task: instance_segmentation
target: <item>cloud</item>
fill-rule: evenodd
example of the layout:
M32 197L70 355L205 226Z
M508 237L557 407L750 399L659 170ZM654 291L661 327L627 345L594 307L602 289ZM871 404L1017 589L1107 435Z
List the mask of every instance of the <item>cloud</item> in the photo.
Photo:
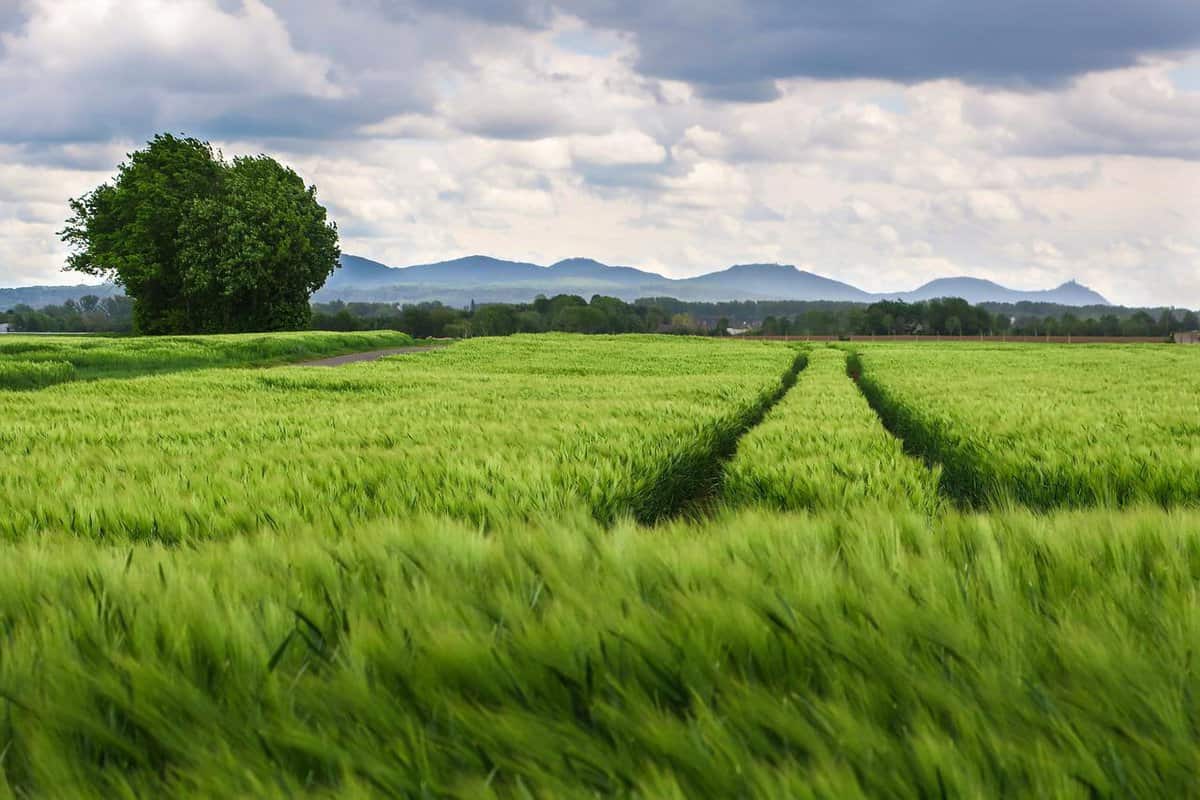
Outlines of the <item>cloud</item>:
M1159 62L1125 70L1086 75L1060 93L1021 94L1009 92L973 93L963 108L966 121L1013 152L1049 156L1085 153L1138 154L1185 158L1200 158L1200 139L1195 134L1200 125L1200 94L1179 90L1170 78L1172 62Z
M314 181L341 230L344 250L396 264L422 263L473 252L546 262L580 254L685 275L749 260L795 263L878 290L904 289L941 275L972 274L1031 289L1076 277L1121 301L1200 304L1200 148L1200 95L1178 76L1197 62L1197 53L1168 54L1194 40L1193 3L1148 0L1137 20L1128 0L1085 14L1083 0L980 2L949 11L942 0L831 0L633 4L624 0L505 0L127 0L0 0L0 283L76 279L58 272L64 254L55 234L67 212L66 201L108 178L124 156L159 129L208 137L228 154L268 152Z
M774 81L796 77L827 79L879 78L909 84L950 77L972 84L1043 87L1057 85L1088 72L1128 67L1151 54L1177 53L1200 44L1200 5L1191 0L1107 0L1100 10L1092 0L974 0L967 6L953 6L939 0L806 0L723 0L719 2L612 0L565 0L563 6L588 21L634 34L638 45L638 69L645 75L691 82L709 97L749 101L771 100L778 95Z
M0 74L0 141L100 141L120 136L142 141L158 130L174 129L209 137L330 138L404 114L429 112L437 98L437 84L458 69L470 70L472 53L486 53L489 42L504 46L505 34L491 30L483 17L456 21L453 7L441 13L388 15L398 7L380 0L344 0L336 7L314 0L24 0L19 13L0 20Z
M987 223L999 223L1019 221L1023 216L1022 212L1018 206L1011 197L1003 193L987 190L974 190L966 193L963 199L964 208L972 219Z
M279 99L322 105L343 98L348 91L330 78L331 65L324 56L294 50L283 22L262 1L250 0L231 13L202 0L90 0L86 2L54 1L31 5L29 19L20 30L3 34L4 52L0 67L0 91L6 99L0 107L0 140L98 141L135 132L145 136L162 127L199 126L220 118L254 120L280 114Z
M602 166L635 165L659 164L666 158L666 149L648 135L638 130L623 130L603 135L577 136L571 139L571 152L574 159L581 163Z

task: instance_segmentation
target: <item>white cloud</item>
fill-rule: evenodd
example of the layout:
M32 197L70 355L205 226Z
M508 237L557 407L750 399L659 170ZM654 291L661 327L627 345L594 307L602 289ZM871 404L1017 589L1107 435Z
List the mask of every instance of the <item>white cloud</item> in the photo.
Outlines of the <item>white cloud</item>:
M733 166L715 161L702 161L692 166L685 175L666 177L661 182L666 191L666 201L670 204L699 209L739 207L747 202L751 193L750 182L744 172Z
M971 217L982 222L1013 222L1022 219L1022 212L1013 199L1004 193L987 190L973 190L966 193L965 198L965 206Z
M153 126L170 124L168 120L198 121L214 113L238 111L248 98L283 94L335 101L348 91L330 79L331 63L324 56L296 51L282 20L260 0L247 0L232 13L204 0L37 0L25 28L1 35L3 56L0 62L0 90L6 99L0 110L0 134L11 140L38 136L88 138L105 134L116 121Z
M0 283L76 280L57 271L65 254L55 235L67 213L66 200L105 180L127 152L157 130L184 130L209 137L228 154L270 151L313 181L341 227L344 250L399 264L426 262L476 252L540 261L583 255L685 275L746 261L788 261L877 290L907 288L934 277L966 273L1029 289L1078 278L1120 301L1200 304L1200 97L1176 77L1182 61L1147 61L1123 69L1081 74L1066 85L1034 91L972 86L951 78L917 82L783 78L772 102L716 102L693 84L646 75L637 39L591 27L576 17L523 17L525 7L342 2L334 13L317 0L128 0L31 0L22 21L0 24L0 170Z
M1200 141L1195 134L1200 122L1200 93L1181 91L1169 77L1175 62L1160 61L1129 69L1083 75L1064 91L1027 94L1008 92L971 92L966 106L966 119L985 136L1009 151L1048 156L1084 153L1121 153L1200 158Z
M636 130L624 130L603 135L583 135L571 137L570 142L571 154L577 162L606 166L648 164L659 164L667 157L665 148L644 132Z

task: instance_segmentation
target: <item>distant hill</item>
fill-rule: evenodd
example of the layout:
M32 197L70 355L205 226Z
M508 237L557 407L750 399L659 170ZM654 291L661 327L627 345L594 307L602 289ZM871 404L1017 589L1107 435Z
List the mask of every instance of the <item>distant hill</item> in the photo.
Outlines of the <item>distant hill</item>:
M314 301L409 302L440 301L454 306L493 302L528 302L540 294L610 295L629 301L650 297L667 297L689 302L760 301L827 301L868 303L885 298L913 302L940 297L960 297L974 304L1030 302L1060 306L1110 306L1109 301L1088 287L1072 281L1053 289L1037 291L1014 290L987 280L965 277L940 278L907 292L870 293L846 283L783 264L743 264L687 279L670 279L656 273L628 266L611 266L588 258L571 258L546 266L476 255L443 262L396 268L355 255L342 255L340 267L314 297ZM35 286L0 290L0 312L22 303L37 308L92 294L103 297L121 294L123 290L111 284L64 286Z
M1054 289L1034 291L1013 290L987 280L964 277L934 280L913 291L886 296L913 302L941 297L959 297L973 304L988 303L1042 302L1071 306L1110 305L1105 298L1093 290L1074 281L1067 282Z
M556 280L578 280L595 283L605 283L624 286L642 286L668 280L657 274L626 266L610 266L588 258L572 258L557 262L548 268Z
M362 287L380 285L385 285L393 280L394 269L378 262L352 255L342 255L340 259L340 268L336 270L325 285L326 289L336 288L344 286L353 286Z
M81 284L72 286L34 286L14 288L0 288L0 311L6 311L18 305L27 305L33 308L40 308L50 305L60 305L69 300L76 300L89 294L102 298L123 294L123 289L112 284L89 285Z
M475 255L444 262L394 268L356 256L343 255L342 266L315 296L316 301L417 302L436 300L454 305L493 302L528 302L539 294L611 295L629 301L644 297L670 297L686 301L777 300L871 302L881 299L900 299L911 302L939 297L961 297L974 304L986 302L1010 303L1039 302L1073 306L1108 305L1108 301L1092 290L1073 281L1053 289L1038 291L1014 290L986 280L965 277L941 278L908 292L869 293L852 285L787 265L773 264L745 264L686 279L672 279L630 266L612 266L587 258L570 258L548 266Z
M725 270L678 281L691 287L698 287L719 299L742 299L839 300L870 303L874 298L868 293L850 285L789 266L776 264L746 264L733 266Z

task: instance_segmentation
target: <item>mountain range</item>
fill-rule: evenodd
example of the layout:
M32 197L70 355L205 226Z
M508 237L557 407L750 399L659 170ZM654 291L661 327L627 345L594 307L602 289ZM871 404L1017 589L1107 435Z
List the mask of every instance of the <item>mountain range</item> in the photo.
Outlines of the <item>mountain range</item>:
M60 305L69 300L78 300L82 297L92 295L102 298L124 294L121 288L110 283L96 285L84 284L69 286L29 286L13 288L0 288L0 311L6 311L18 305L26 305L32 308L40 308L50 305Z
M940 297L960 297L973 304L1029 301L1070 306L1110 305L1106 299L1089 288L1073 281L1045 291L1020 291L978 278L960 277L935 279L912 291L871 293L842 282L782 264L744 264L690 278L674 279L633 267L607 265L591 259L571 258L546 266L476 255L443 262L396 268L358 256L343 255L339 267L314 297L314 301L408 302L439 301L453 306L493 302L528 302L540 294L609 295L628 301L649 297L669 297L686 301L779 300L818 300L869 303L884 299L912 302ZM22 303L36 308L92 294L104 297L122 293L118 286L105 284L69 286L34 286L0 290L0 312Z
M313 299L320 301L339 299L349 301L410 302L437 300L454 305L491 302L528 302L539 294L611 295L627 301L645 297L665 297L693 301L766 300L823 300L868 303L887 298L912 302L940 297L960 297L973 304L987 302L1010 303L1029 301L1074 306L1110 304L1097 292L1073 281L1049 290L1027 291L1011 289L987 280L966 277L940 278L911 291L871 293L845 283L787 265L775 264L744 264L690 278L674 279L633 267L607 265L591 259L572 258L546 266L525 262L508 261L479 255L442 262L395 268L362 257L343 255L339 268Z

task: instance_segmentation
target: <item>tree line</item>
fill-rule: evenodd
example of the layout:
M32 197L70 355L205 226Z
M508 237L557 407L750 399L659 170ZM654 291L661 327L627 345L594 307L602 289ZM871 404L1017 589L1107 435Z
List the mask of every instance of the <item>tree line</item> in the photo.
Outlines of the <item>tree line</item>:
M7 323L13 331L30 332L74 332L120 334L132 333L134 326L133 310L134 304L130 298L121 295L102 298L94 295L87 295L75 300L68 300L61 304L51 304L36 309L26 304L18 304L6 312L0 312L0 323Z
M884 335L1049 336L1167 337L1176 332L1200 329L1197 313L1189 310L1160 309L1156 316L1147 310L1108 309L1096 316L1082 316L1082 310L1059 307L1059 313L1037 314L1016 306L997 304L972 305L960 298L942 298L918 302L886 301L834 309L811 309L792 315L766 316L757 330L766 335Z
M1178 331L1200 330L1198 315L1185 309L1135 309L1099 307L1107 313L1082 317L1077 309L1043 317L1009 306L993 312L994 304L974 306L956 297L918 302L883 301L872 303L786 301L691 302L662 297L627 302L597 294L588 301L577 295L559 295L522 303L494 303L460 309L433 301L400 306L384 302L314 302L308 329L332 331L399 330L420 338L491 336L558 331L577 333L683 333L701 336L727 336L732 332L763 336L1053 336L1167 337ZM101 298L92 295L39 309L19 305L0 315L13 331L128 333L134 332L133 301L123 296Z
M577 295L560 295L523 304L489 304L461 310L434 302L400 306L384 303L324 303L314 305L313 328L335 330L400 329L419 337L456 337L556 331L587 333L672 333L702 335L728 335L731 331L756 335L838 336L861 335L1048 335L1166 337L1175 332L1200 329L1196 312L1161 308L1156 315L1147 310L1107 309L1098 316L1081 317L1061 306L1059 315L1038 316L1017 306L973 305L957 297L910 303L887 301L865 304L818 301L742 301L723 303L688 302L667 298L648 298L629 303L610 297L595 295L590 302Z
M335 302L314 304L311 324L314 329L348 331L390 328L405 331L418 338L441 337L500 336L553 331L596 334L663 332L686 334L708 334L716 331L684 313L672 314L656 305L640 302L628 303L616 298L597 295L588 300L578 295L559 295L552 297L540 296L530 303L473 305L468 308L455 308L435 302L398 306L386 303Z
M313 304L308 329L333 331L400 330L419 338L492 336L553 331L600 334L627 333L666 333L700 335L728 335L731 331L753 335L837 336L862 335L983 335L1153 337L1200 329L1197 313L1187 310L1096 307L1088 317L1083 309L1058 308L1060 313L1040 316L1018 306L992 304L972 305L957 297L913 303L882 301L868 305L827 301L744 301L713 303L681 301L670 298L645 298L631 303L599 295L588 300L576 295L560 295L517 304L486 304L462 309L435 302L404 305L339 301ZM36 309L23 304L0 314L0 323L8 323L13 331L56 332L132 333L135 328L133 301L126 297L86 297Z

